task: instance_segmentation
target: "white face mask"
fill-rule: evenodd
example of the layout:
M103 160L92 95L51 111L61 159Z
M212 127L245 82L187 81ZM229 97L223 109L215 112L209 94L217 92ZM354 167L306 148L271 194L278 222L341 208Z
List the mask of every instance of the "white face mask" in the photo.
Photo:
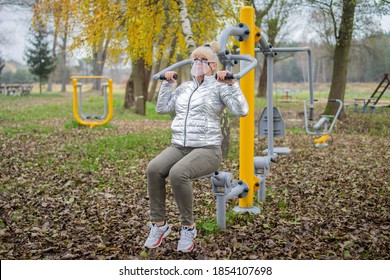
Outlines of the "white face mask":
M211 68L209 65L207 60L195 59L192 65L191 72L192 75L196 77L198 76L202 76L208 73L211 69Z

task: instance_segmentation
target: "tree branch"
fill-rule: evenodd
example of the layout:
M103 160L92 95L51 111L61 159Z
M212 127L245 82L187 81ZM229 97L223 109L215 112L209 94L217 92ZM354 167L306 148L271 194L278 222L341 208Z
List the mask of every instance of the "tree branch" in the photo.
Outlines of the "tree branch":
M33 0L0 0L0 6L15 6L28 7L32 7L34 5L35 1Z

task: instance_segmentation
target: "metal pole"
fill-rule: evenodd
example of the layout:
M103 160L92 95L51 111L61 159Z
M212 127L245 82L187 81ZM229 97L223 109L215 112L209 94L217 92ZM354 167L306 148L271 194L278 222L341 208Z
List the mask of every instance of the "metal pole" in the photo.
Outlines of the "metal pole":
M219 43L219 44L222 49L221 51L224 51L224 49L228 40L231 35L241 36L245 34L243 34L243 29L239 27L231 27L229 28L225 28L221 34L220 36ZM243 21L240 22L244 23Z
M218 228L225 229L226 227L226 199L225 195L216 195L217 203L217 224Z
M255 185L256 184L253 172L254 168L254 103L255 99L254 94L255 74L253 69L240 80L240 85L243 92L248 103L249 109L248 115L240 118L240 156L239 160L240 164L239 176L242 181L246 182L249 188L248 196L239 199L239 205L233 209L237 212L247 212L260 213L260 209L253 205L253 201ZM250 33L247 39L241 42L240 45L241 54L245 55L246 54L254 58L254 48L256 36L255 21L255 11L253 7L246 6L241 8L240 17L240 22L246 24L249 28Z
M273 129L274 131L273 120L273 60L274 62L273 56L269 55L267 55L267 120L268 148L268 155L272 158L274 158L274 136Z
M165 72L170 71L172 71L176 69L177 68L181 67L185 65L190 64L192 63L192 59L187 59L173 64L161 71L155 74L152 78L155 80L161 79L160 78L160 76L165 74Z
M261 202L265 202L266 196L266 175L265 173L262 177L261 175L260 186L260 187L258 191L258 201Z
M82 109L82 83L77 83L78 93L78 107L79 113L78 113L81 118L85 120L86 118L87 117L83 114Z
M108 85L107 84L103 84L102 87L103 94L104 98L104 113L102 118L105 119L108 113L108 105L107 88Z

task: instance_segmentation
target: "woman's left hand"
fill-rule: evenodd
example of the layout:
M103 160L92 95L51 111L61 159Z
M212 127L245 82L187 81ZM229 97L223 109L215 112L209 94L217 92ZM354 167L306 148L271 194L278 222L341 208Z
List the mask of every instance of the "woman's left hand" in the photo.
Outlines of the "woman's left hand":
M219 71L216 73L217 77L217 81L230 85L232 85L235 81L235 79L225 79L226 75L231 74L229 71L223 70L224 71Z

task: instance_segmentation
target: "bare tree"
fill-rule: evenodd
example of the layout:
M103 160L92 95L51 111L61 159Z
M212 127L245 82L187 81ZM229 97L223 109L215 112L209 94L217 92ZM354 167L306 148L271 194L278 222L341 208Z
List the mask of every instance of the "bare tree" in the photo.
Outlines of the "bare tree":
M337 104L329 100L336 99L344 100L347 79L349 58L352 40L354 34L360 25L367 27L367 22L372 21L373 15L381 15L389 12L390 8L389 1L381 0L364 1L362 0L311 0L307 1L315 8L316 13L320 13L325 21L321 23L326 26L325 30L328 34L332 34L332 37L328 36L328 44L334 46L333 59L333 76L327 105L323 114L334 115L337 110ZM340 115L341 119L345 117L344 109ZM323 31L318 34L326 35Z
M291 16L291 11L296 4L301 1L287 0L270 0L266 1L247 1L253 3L256 12L256 25L262 28L263 34L267 34L268 41L271 45L275 46L278 42L282 40L285 35L282 31L286 27L287 19ZM265 97L267 93L267 60L261 60L262 64L260 68L260 77L258 87L258 96L262 96ZM274 61L275 63L281 59L285 59L287 56L282 57L284 58L276 58Z

